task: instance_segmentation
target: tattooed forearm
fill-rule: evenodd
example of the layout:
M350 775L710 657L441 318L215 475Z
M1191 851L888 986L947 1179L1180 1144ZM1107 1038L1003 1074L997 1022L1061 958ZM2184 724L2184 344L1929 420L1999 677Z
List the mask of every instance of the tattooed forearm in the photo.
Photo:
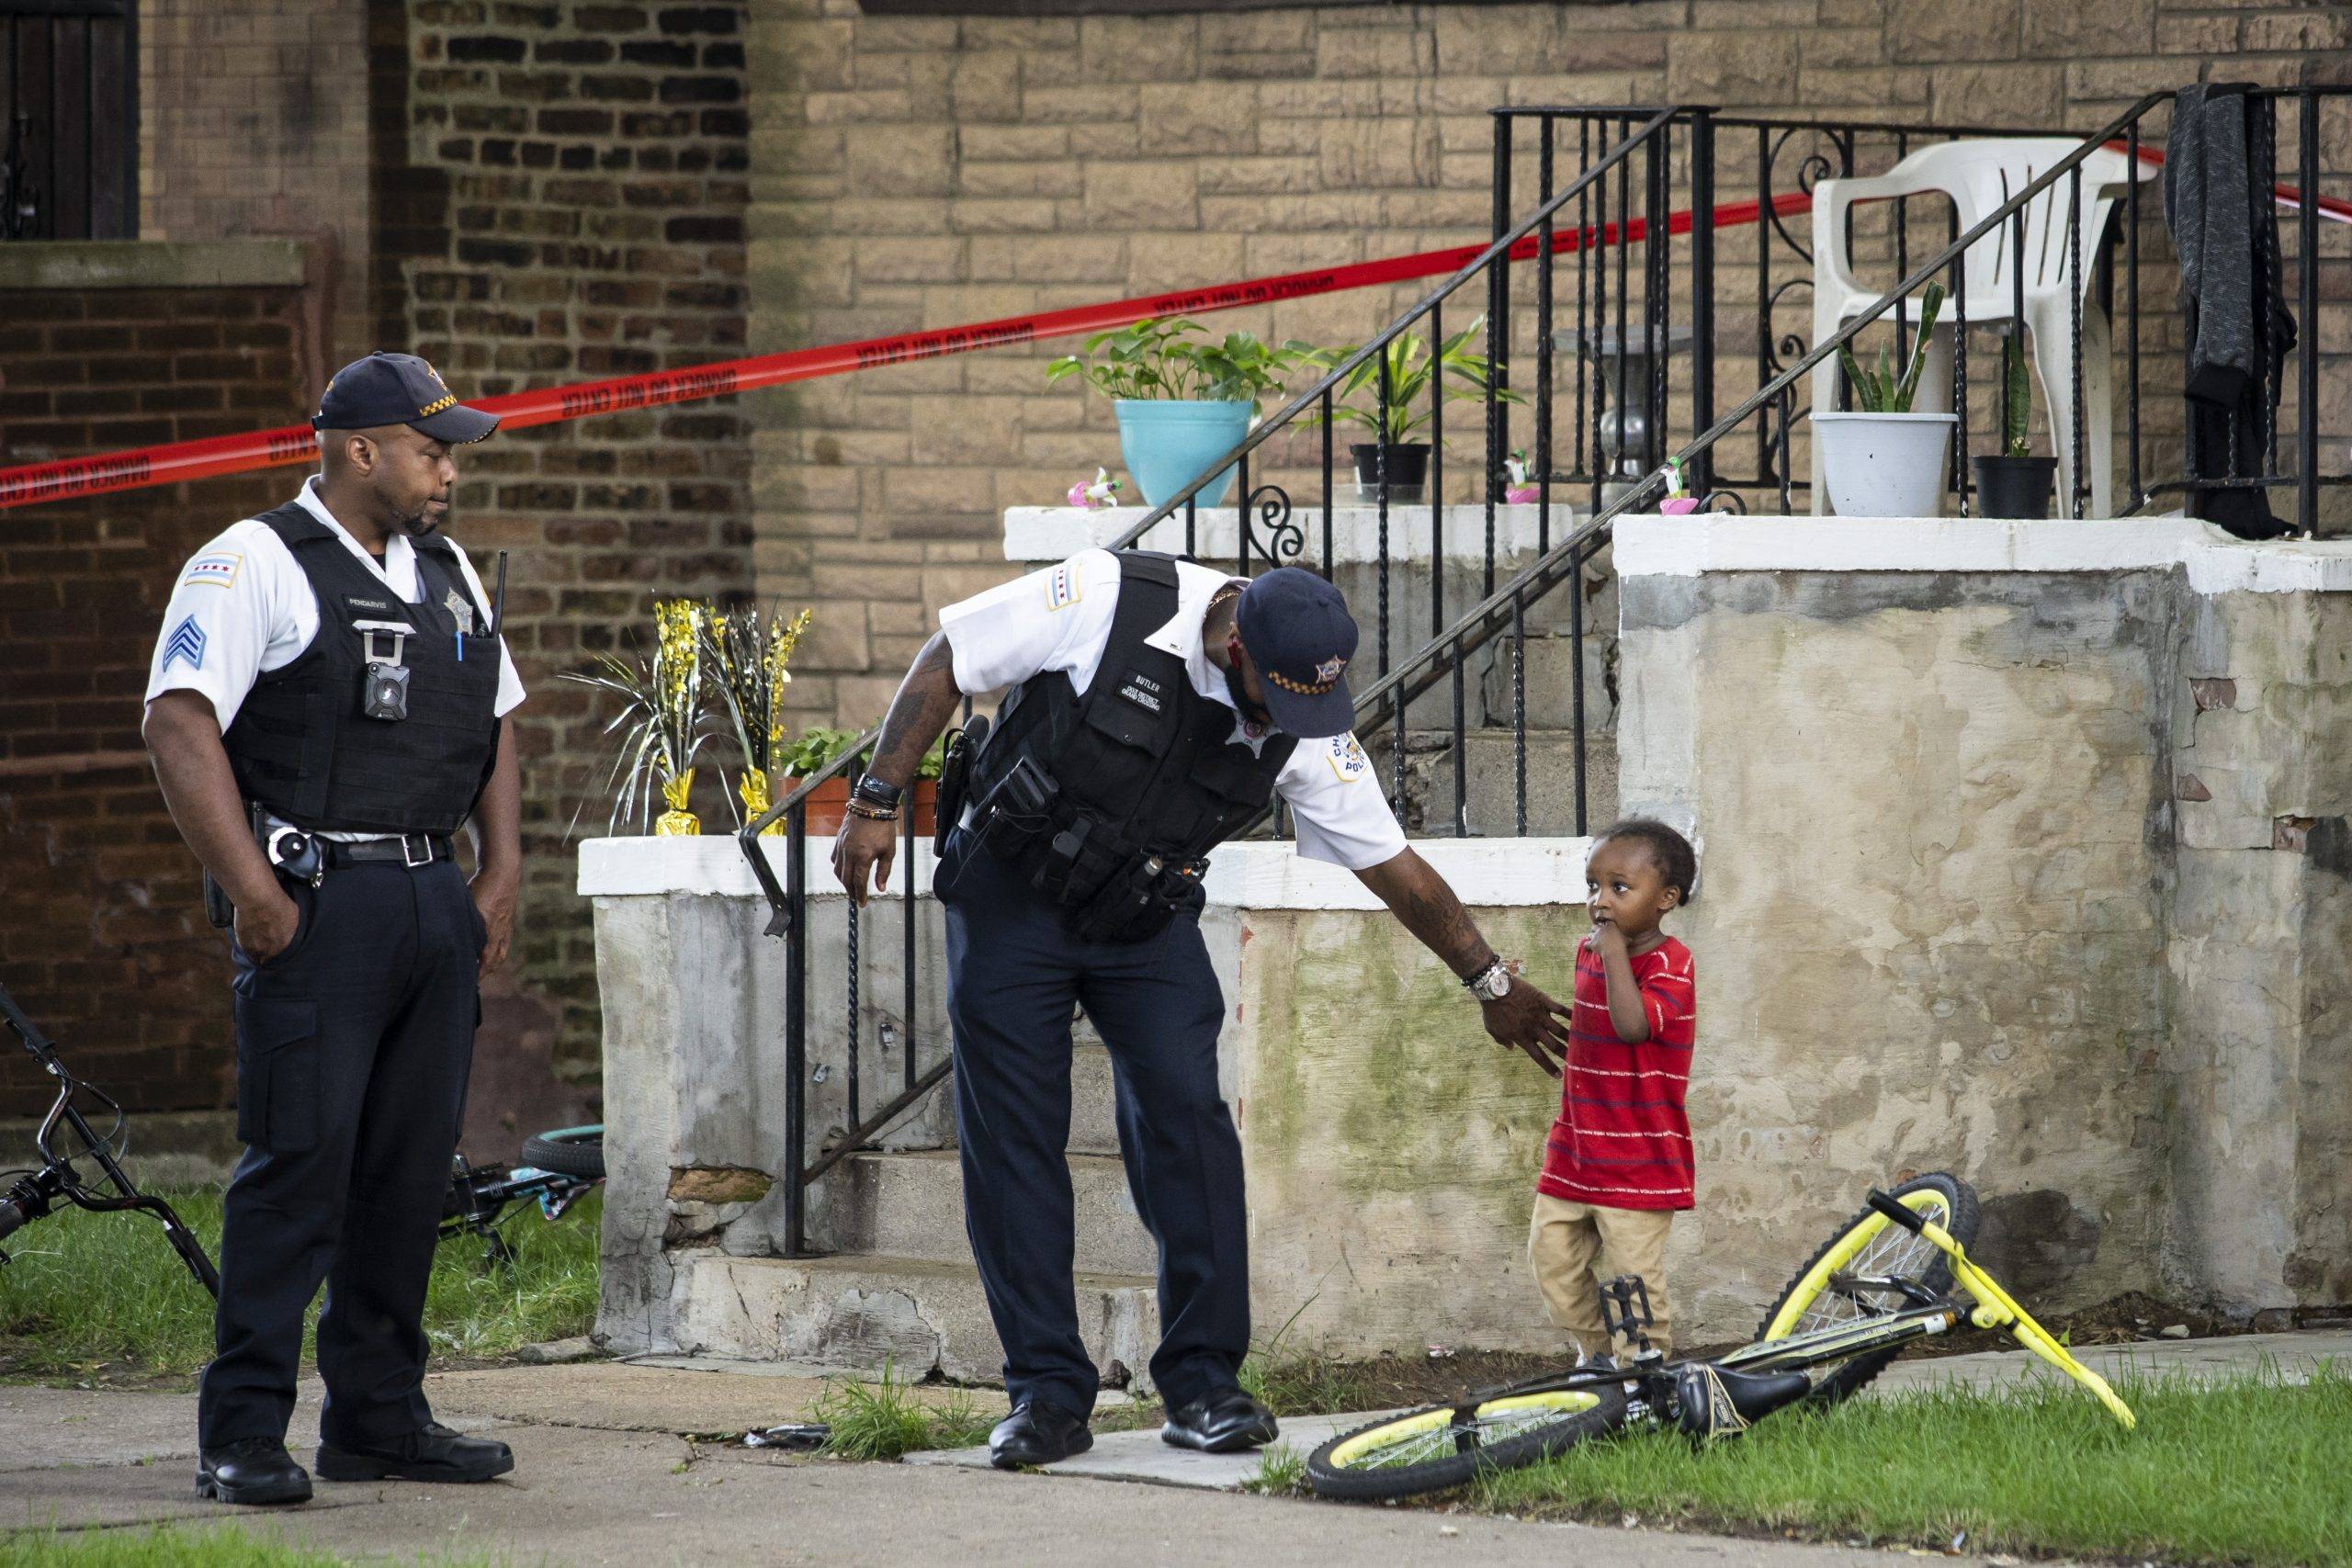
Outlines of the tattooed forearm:
M886 783L903 787L912 779L923 755L950 722L963 695L954 680L952 650L944 632L934 634L924 646L893 699L876 748L870 772Z
M1488 964L1495 955L1450 886L1414 852L1408 849L1387 862L1356 874L1417 938L1442 958L1457 976L1470 976Z

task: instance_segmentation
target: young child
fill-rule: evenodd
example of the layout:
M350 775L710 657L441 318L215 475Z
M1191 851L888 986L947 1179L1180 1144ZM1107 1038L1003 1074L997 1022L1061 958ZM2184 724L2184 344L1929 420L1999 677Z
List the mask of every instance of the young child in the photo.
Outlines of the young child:
M1599 1281L1628 1273L1643 1278L1656 1324L1645 1332L1658 1351L1671 1351L1671 1321L1662 1258L1672 1213L1693 1207L1693 1156L1684 1103L1693 1043L1693 966L1689 949L1659 930L1660 919L1688 900L1695 873L1695 852L1680 833L1656 820L1632 818L1602 832L1588 862L1588 903L1593 929L1577 952L1570 1041L1559 1115L1551 1131L1531 1226L1530 1258L1553 1322L1576 1338L1582 1360L1611 1353L1611 1347L1597 1292Z

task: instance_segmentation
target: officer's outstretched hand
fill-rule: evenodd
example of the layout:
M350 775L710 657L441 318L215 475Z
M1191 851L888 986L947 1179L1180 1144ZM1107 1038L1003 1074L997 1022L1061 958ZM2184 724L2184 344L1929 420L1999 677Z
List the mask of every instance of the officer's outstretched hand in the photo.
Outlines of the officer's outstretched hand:
M834 843L832 862L836 875L856 906L863 907L871 893L887 885L893 866L900 824L851 814L846 816Z
M1567 1032L1571 1013L1529 980L1518 979L1502 998L1481 1003L1483 1021L1490 1036L1501 1043L1520 1049L1551 1077L1560 1077L1567 1049Z

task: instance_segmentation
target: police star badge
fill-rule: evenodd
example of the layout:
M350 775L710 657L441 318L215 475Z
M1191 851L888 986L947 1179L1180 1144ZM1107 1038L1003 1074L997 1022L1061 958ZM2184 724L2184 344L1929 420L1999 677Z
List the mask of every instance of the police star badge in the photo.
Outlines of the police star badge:
M447 594L445 602L461 635L471 635L476 631L475 617L472 606L460 589L453 586Z
M1344 656L1335 656L1315 666L1315 679L1326 690L1339 680L1348 661Z

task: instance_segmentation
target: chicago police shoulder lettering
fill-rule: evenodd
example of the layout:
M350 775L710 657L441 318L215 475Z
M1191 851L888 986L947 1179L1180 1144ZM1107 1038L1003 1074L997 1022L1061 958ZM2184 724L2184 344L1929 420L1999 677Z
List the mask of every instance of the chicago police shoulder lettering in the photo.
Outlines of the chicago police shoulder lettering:
M1331 738L1327 743L1327 761L1341 783L1352 783L1371 773L1371 763L1352 732Z

